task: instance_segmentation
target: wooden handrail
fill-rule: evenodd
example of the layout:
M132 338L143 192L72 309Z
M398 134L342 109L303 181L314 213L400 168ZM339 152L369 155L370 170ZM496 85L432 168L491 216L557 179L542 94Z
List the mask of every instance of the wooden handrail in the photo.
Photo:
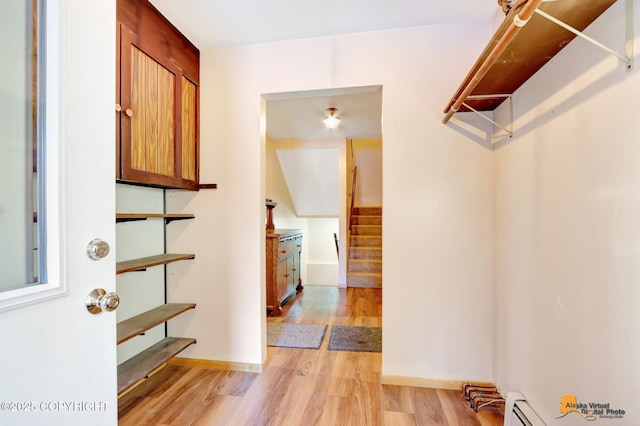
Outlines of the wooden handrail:
M358 167L354 165L351 193L350 207L349 218L349 231L351 231L353 225L353 221L354 211L356 183L357 173Z

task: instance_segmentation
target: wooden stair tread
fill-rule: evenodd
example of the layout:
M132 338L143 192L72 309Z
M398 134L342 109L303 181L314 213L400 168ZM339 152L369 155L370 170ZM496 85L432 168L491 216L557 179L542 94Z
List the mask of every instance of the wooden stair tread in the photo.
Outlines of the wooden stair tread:
M348 272L347 275L355 276L368 277L381 277L382 275L382 273L370 272Z
M146 269L146 268L165 264L177 261L191 259L195 259L195 254L184 254L164 253L166 254L157 255L118 262L116 264L116 274L118 274Z
M182 351L189 346L196 343L196 339L190 338L178 338L168 337L155 344L132 358L126 361L118 366L117 389L118 395L122 392L146 377L153 371Z
M350 250L361 252L377 253L382 251L382 247L380 246L352 246L351 245ZM351 259L355 257L351 256L350 256Z
M196 303L170 303L159 306L141 314L123 321L117 324L117 344L120 344L170 319L175 317L188 310L196 307Z
M366 259L356 258L352 258L348 260L351 262L362 263L382 263L382 259Z

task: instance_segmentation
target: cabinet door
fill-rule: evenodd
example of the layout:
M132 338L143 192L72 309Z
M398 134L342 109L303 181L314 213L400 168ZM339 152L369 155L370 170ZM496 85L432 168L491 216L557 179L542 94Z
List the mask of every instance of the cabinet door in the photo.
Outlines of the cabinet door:
M291 292L295 288L296 284L294 280L295 274L294 268L295 263L294 260L296 256L295 254L287 258L287 294Z
M182 164L181 176L182 180L198 184L198 154L199 150L198 141L198 94L197 85L183 76L182 79L182 115L181 166Z
M288 292L288 284L290 280L287 267L288 259L284 259L278 262L277 269L277 294L276 296L278 304L280 304Z
M292 275L292 281L293 285L297 287L300 282L300 258L301 256L299 251L296 251L291 258L293 266L292 269L293 270Z
M197 85L183 76L182 71L175 63L165 57L157 46L144 40L133 31L121 24L120 41L120 102L122 110L120 132L120 179L166 187L197 189L198 179L197 109L198 101Z

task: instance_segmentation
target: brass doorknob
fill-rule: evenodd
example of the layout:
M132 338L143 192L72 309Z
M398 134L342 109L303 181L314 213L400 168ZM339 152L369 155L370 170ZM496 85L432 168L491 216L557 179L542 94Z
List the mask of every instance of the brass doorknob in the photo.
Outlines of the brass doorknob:
M122 108L120 104L116 103L115 108L116 112L121 112L122 110Z
M125 114L129 117L132 117L133 116L133 112L132 109L128 108L125 110Z

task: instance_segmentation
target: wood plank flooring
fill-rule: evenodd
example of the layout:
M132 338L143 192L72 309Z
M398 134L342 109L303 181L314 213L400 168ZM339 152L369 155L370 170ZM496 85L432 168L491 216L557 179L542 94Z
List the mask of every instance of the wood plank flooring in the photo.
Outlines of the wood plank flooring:
M498 411L482 411L476 414L470 409L461 392L380 384L381 353L369 353L327 351L328 334L319 350L308 349L268 348L268 358L262 374L194 368L169 365L119 400L119 425L243 425L358 425L385 425L389 426L416 425L464 425L501 426L504 416ZM329 287L307 285L303 292L286 304L282 317L267 319L274 322L294 322L336 325L381 326L381 289L360 288L340 289Z

